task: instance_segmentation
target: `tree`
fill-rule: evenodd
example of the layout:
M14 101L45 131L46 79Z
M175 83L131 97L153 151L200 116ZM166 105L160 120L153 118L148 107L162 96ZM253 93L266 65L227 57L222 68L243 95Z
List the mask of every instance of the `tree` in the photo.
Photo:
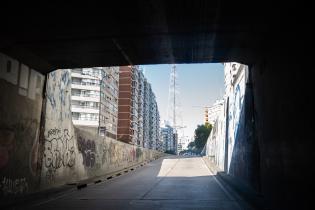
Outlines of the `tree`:
M197 152L200 153L203 148L204 147L206 143L210 133L212 129L212 125L208 123L204 124L206 125L198 125L196 129L195 130L195 141L194 141Z
M195 141L191 142L188 144L188 148L193 149L191 148L195 147L195 142L193 142Z

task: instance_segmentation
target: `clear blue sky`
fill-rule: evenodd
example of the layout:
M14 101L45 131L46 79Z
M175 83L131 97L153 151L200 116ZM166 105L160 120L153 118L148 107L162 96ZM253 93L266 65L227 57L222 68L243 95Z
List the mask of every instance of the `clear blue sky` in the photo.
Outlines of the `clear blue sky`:
M181 113L183 120L183 125L188 127L184 129L184 135L191 137L194 135L194 131L198 124L204 124L204 111L203 107L195 108L192 106L208 106L213 104L216 99L222 98L224 91L224 79L223 64L219 63L214 64L177 64L178 79L180 95ZM141 66L144 70L145 76L151 84L154 93L155 93L160 114L161 120L167 120L168 94L169 82L170 78L171 65L167 64L161 65L145 65Z

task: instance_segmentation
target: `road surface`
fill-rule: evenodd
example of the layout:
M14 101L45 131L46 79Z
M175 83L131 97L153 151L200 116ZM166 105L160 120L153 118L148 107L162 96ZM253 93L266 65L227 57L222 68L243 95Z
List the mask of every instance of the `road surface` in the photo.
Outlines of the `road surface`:
M169 156L161 158L133 171L112 179L108 181L94 184L82 189L67 193L61 196L38 203L31 207L33 209L65 209L69 210L74 209L147 209L151 210L156 209L230 209L242 209L239 204L225 189L215 178L205 164L202 158L198 157L187 158L175 156Z

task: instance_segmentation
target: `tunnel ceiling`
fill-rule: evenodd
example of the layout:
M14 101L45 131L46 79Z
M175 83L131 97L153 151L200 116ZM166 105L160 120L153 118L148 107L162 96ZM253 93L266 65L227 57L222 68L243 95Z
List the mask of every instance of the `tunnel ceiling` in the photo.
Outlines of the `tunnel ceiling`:
M308 26L303 22L296 5L281 5L281 7L266 3L260 5L255 2L251 4L246 3L222 1L194 0L188 1L162 1L150 0L148 1L117 1L107 5L72 5L66 9L62 9L62 5L50 7L39 6L35 7L3 8L1 13L2 25L0 44L1 51L44 73L59 68L147 64L172 63L198 63L213 62L236 61L244 63L250 63L263 54L267 54L270 49L292 47L295 43L291 41L296 38L296 28L302 30ZM284 40L291 39L290 43Z

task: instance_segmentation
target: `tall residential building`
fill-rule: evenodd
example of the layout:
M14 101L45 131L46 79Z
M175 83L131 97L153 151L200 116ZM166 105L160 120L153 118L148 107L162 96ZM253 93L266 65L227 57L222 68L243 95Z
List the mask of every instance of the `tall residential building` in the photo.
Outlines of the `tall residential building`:
M166 125L161 128L161 136L163 143L164 151L175 151L174 144L174 131L173 127L170 126L170 125Z
M159 125L160 118L156 100L150 84L146 79L138 66L126 66L120 67L119 74L119 93L118 134L118 140L143 147L157 150L161 149Z
M151 91L150 113L149 111L150 118L149 116L149 123L150 127L149 134L149 148L151 149L155 149L158 147L156 147L157 145L156 144L158 140L157 137L158 130L157 129L157 104L155 100L155 96Z
M106 75L102 84L102 91L101 93L103 97L101 97L101 106L104 110L105 107L105 126L106 136L111 138L113 139L117 139L117 135L118 115L118 109L119 77L119 67L107 67L102 69L106 70L105 71Z
M137 145L144 147L144 109L144 82L145 78L143 73L142 70L139 70L138 81L138 134Z
M155 100L156 106L156 124L155 122L156 128L155 127L156 131L156 137L155 135L156 143L156 149L160 151L162 151L163 150L162 145L160 134L160 119L159 110L156 102Z
M118 67L95 67L93 68L79 68L71 70L72 83L71 88L71 104L72 118L74 125L87 127L96 130L100 135L110 137L108 138L116 139L117 132L118 102Z
M138 66L122 66L119 70L119 93L118 112L119 110L118 117L118 140L128 143L137 145L138 141L138 110L138 99L139 101L138 94Z
M159 112L157 104L155 95L152 91L152 89L149 90L151 90L150 95L149 122L149 148L152 149L159 150L161 149L160 138L160 119Z
M150 112L151 94L152 92L150 83L146 80L148 79L144 79L144 106L143 111L144 109L143 126L143 135L144 143L143 143L145 148L149 148L150 136Z

